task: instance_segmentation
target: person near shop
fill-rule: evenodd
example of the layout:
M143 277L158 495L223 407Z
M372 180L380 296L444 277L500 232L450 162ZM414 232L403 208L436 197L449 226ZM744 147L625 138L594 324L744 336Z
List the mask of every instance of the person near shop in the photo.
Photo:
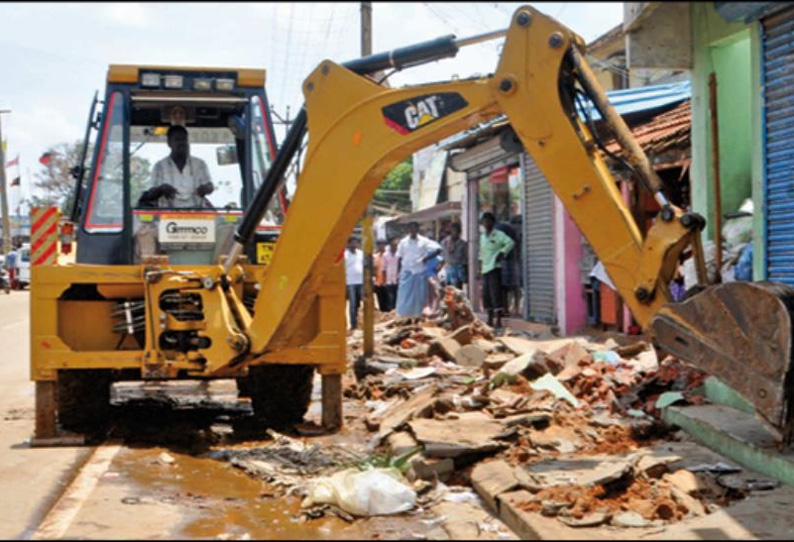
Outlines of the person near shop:
M386 277L384 259L387 245L385 241L378 241L375 252L373 256L374 278L374 292L378 303L378 307L381 312L389 312L388 295L386 291Z
M436 241L429 238L432 252L432 257L426 261L426 273L428 284L427 308L430 314L434 314L438 309L441 297L441 287L438 273L441 267L443 261L441 256L443 249L441 245Z
M428 281L426 264L441 252L441 247L436 249L430 239L419 234L419 223L411 222L408 226L409 234L399 242L396 253L400 261L399 284L397 294L397 304L396 308L398 317L414 319L421 317L427 298Z
M450 234L442 240L443 255L446 278L446 284L453 286L458 289L462 289L467 279L466 267L468 260L468 243L461 238L461 224L455 221L451 226Z
M502 328L502 317L504 310L504 292L502 284L502 266L508 254L515 246L515 242L510 236L495 228L496 222L495 216L490 212L484 212L481 219L482 232L480 238L480 245L479 258L483 289L483 303L488 315L488 326Z
M345 260L346 278L349 319L351 329L357 329L358 325L357 319L359 307L363 297L363 253L358 247L358 240L351 236L348 241L344 256Z
M387 305L385 311L393 311L396 307L399 276L399 260L396 253L399 240L399 237L393 236L390 240L382 256L384 279L384 288Z

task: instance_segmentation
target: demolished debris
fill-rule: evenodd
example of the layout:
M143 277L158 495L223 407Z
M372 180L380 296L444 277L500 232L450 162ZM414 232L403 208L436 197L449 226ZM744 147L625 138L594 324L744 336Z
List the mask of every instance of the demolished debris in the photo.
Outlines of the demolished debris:
M697 474L676 466L682 455L658 449L668 429L659 419L659 409L673 403L699 404L705 375L670 356L660 360L654 348L644 341L621 345L611 339L603 344L587 336L538 340L534 336L514 331L500 337L476 318L461 292L448 289L441 317L403 326L394 320L376 325L376 351L370 362L390 363L397 357L401 366L436 368L411 389L388 373L361 377L351 393L353 397L401 398L380 412L380 424L368 423L369 431L378 431L378 437L396 453L416 442L423 451L413 459L409 479L450 480L472 485L494 511L498 508L498 493L525 489L530 497L519 508L555 518L571 527L588 527L605 524L626 528L656 526L710 513L744 495L753 482L726 481L731 490L717 483L718 472ZM683 486L680 472L704 478L697 492Z

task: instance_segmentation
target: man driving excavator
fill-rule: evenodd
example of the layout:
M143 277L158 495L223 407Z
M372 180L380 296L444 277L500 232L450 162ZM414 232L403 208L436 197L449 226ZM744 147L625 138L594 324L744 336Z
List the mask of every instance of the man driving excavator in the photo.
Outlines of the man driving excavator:
M153 187L143 193L139 201L140 207L194 208L211 207L210 203L206 200L206 196L213 192L214 188L207 164L201 158L190 156L189 150L189 139L187 129L180 125L172 125L167 132L167 142L171 151L170 155L162 159L155 164L152 171Z

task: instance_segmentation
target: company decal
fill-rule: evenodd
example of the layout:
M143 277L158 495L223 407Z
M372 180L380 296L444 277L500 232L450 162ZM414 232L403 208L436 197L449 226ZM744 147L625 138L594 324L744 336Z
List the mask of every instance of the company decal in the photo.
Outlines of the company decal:
M382 110L385 123L391 128L403 135L409 134L442 118L469 106L468 102L459 94L454 92L444 92L433 94L423 95L385 106Z
M162 217L159 223L159 228L158 235L160 243L215 243L215 224L214 220L189 219L184 219L168 217Z

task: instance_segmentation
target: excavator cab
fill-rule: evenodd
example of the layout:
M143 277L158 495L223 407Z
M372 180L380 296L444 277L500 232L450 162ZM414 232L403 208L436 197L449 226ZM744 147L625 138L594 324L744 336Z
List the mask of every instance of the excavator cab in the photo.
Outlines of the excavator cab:
M78 167L73 216L79 220L76 262L81 263L111 265L139 264L153 257L167 257L170 263L180 265L213 265L228 250L236 226L276 155L275 137L264 87L265 70L227 69L111 65L108 71L106 95L97 119L90 119L84 149L88 148L92 126L96 131L93 156L86 175ZM154 168L159 161L170 161L167 134L171 126L183 126L188 134L190 160L186 167L188 176L198 161L205 163L214 191L189 207L161 198L154 204L140 201L142 194L155 185ZM256 237L245 252L251 263L265 264L287 210L283 186L257 229Z

